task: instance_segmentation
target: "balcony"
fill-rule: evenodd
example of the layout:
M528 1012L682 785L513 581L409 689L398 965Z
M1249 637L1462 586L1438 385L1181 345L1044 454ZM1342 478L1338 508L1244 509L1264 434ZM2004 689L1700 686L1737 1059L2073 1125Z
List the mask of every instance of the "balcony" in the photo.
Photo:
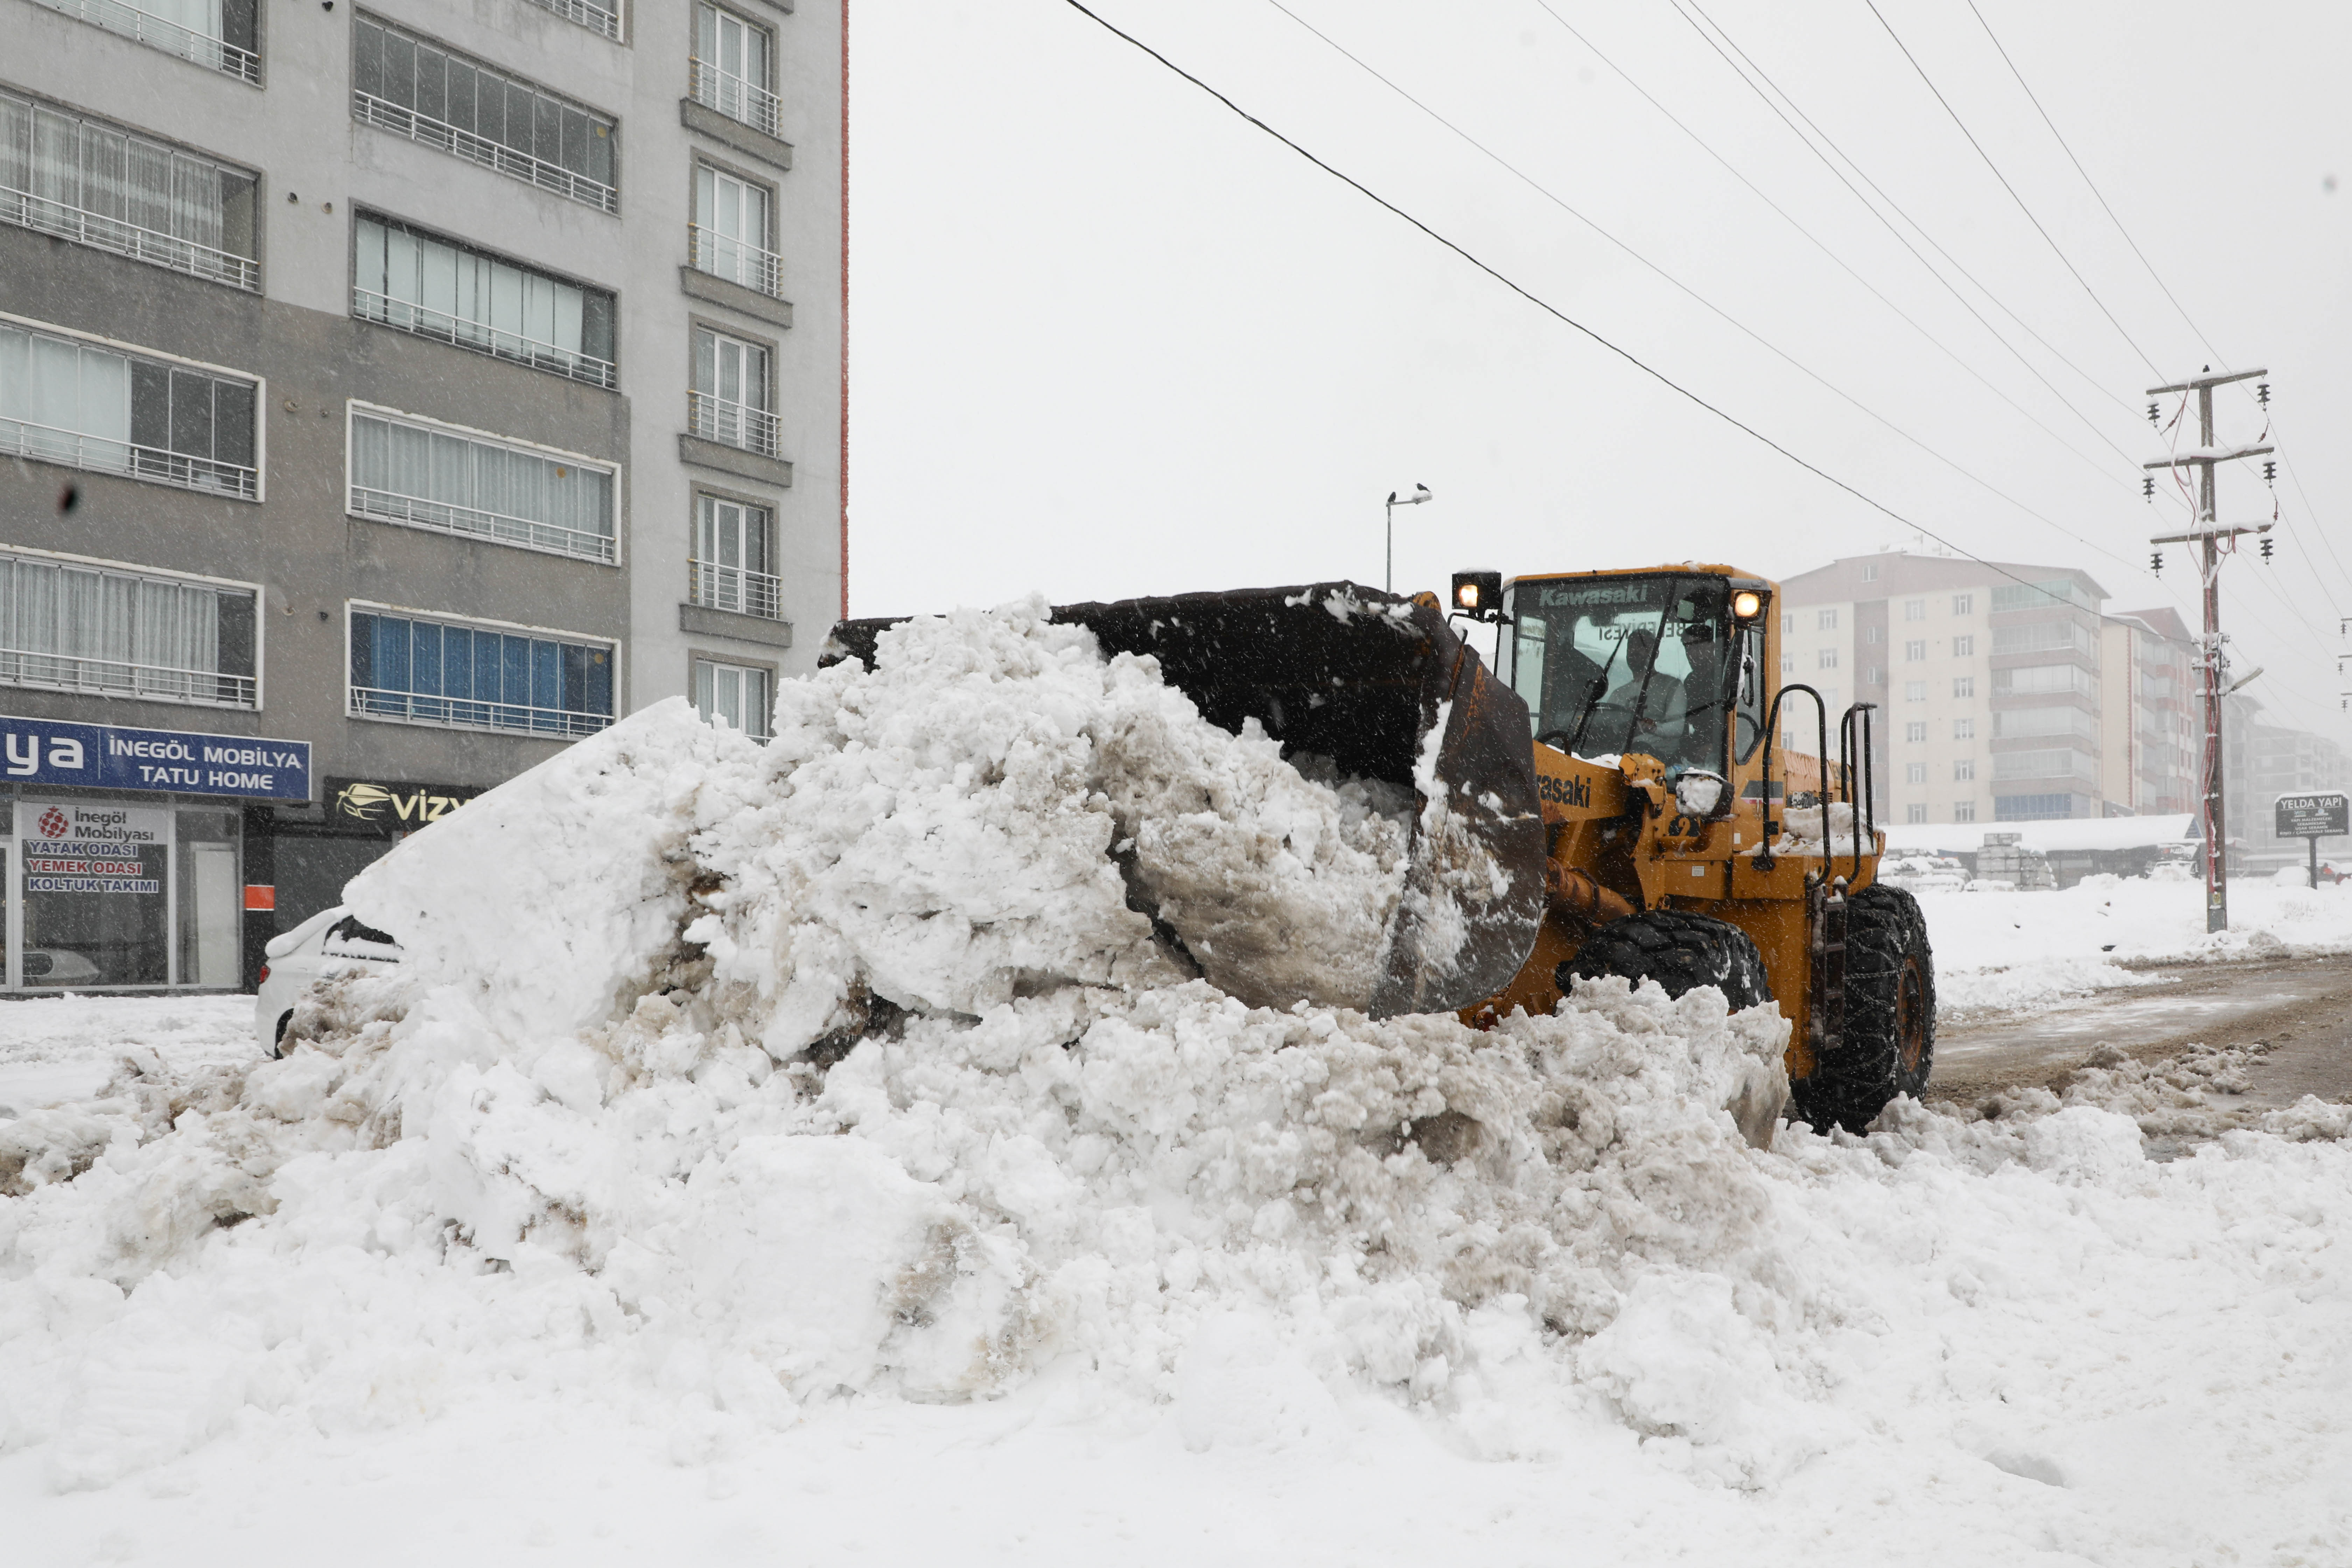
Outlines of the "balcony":
M0 418L0 455L27 458L89 471L120 476L248 500L257 500L258 476L255 468L221 461L184 455L113 438L92 437L26 421Z
M754 128L769 137L779 138L779 101L776 95L750 81L696 58L690 59L690 94L693 100L728 118Z
M70 206L19 190L0 185L0 221L256 293L259 292L259 268L256 260L132 225L121 219Z
M443 121L425 116L364 91L353 91L353 117L372 126L444 151L606 213L617 213L616 188Z
M532 0L533 4L617 42L621 37L620 19L617 11L605 9L586 0Z
M778 429L776 415L706 393L689 391L688 429L698 437L772 458L778 457Z
M352 717L453 728L526 732L549 737L574 738L597 733L614 722L610 715L497 701L414 693L410 691L355 686L349 688L349 714Z
M688 223L690 265L697 270L739 284L772 298L782 299L780 255L753 246L750 242L701 228L699 225Z
M689 598L692 605L772 620L781 619L780 580L775 576L734 566L689 560Z
M354 317L606 388L616 385L614 363L575 350L531 339L511 331L431 310L355 286L352 307Z
M606 563L615 560L615 542L611 535L355 485L350 488L348 508L356 514L446 533L486 539L502 543Z
M35 0L48 8L258 87L261 78L258 54L221 38L201 33L117 0Z
M0 683L125 699L141 699L250 710L257 706L257 678L112 659L63 655L47 651L0 647Z

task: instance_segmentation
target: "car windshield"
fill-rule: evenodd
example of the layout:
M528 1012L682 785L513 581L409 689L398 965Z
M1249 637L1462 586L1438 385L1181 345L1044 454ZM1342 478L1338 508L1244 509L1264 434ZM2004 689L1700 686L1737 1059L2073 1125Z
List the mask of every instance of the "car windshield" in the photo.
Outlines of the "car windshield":
M1755 694L1754 655L1744 629L1735 653L1726 610L1728 587L1724 578L1684 573L1523 583L1512 585L1512 684L1529 706L1536 739L1580 756L1602 760L1634 752L1717 771L1725 768L1726 727L1720 720L1727 701L1751 708Z

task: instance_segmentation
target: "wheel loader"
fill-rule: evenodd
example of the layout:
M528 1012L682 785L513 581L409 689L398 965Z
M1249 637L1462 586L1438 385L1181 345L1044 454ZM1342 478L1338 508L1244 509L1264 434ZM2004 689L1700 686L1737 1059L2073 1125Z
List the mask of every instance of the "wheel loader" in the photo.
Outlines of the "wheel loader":
M1872 704L1832 714L1814 688L1782 681L1777 584L1727 565L1690 564L1523 576L1456 574L1450 603L1339 582L1055 606L1054 619L1089 626L1106 653L1150 654L1209 721L1238 732L1253 720L1290 755L1324 757L1339 773L1411 786L1418 804L1404 889L1365 1010L1375 1016L1446 1010L1484 1026L1518 1008L1546 1013L1579 984L1606 975L1656 981L1671 994L1716 984L1734 1008L1775 1003L1792 1026L1786 1064L1797 1112L1814 1124L1860 1130L1895 1095L1924 1089L1932 1060L1935 975L1924 921L1910 894L1874 881L1884 844L1872 808ZM824 658L871 660L889 618L839 623Z

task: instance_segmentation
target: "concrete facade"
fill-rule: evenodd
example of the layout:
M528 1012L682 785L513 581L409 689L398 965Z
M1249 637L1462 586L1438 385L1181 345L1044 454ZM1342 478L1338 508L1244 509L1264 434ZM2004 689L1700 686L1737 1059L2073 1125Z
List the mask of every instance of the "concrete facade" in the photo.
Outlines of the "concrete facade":
M347 640L354 607L389 606L480 626L524 627L611 649L614 715L693 689L698 658L782 677L805 671L843 603L844 7L728 0L726 16L765 36L775 133L698 102L697 5L616 1L615 38L595 28L596 13L527 0L407 0L259 8L257 82L26 0L0 0L0 89L241 169L257 179L253 291L66 237L0 194L0 325L119 344L138 355L214 365L257 384L257 500L99 472L0 445L0 548L251 586L257 599L258 701L224 705L104 695L65 682L0 679L0 715L301 741L312 748L310 802L243 805L243 882L273 885L272 840L292 845L323 822L326 777L487 788L554 754L563 741L509 728L388 721L354 710ZM347 505L349 424L356 402L614 468L612 560L590 559L354 514ZM354 234L362 215L396 221L613 299L614 384L609 388L360 318L354 307ZM618 149L614 211L355 115L353 18L378 18L589 109L608 121ZM698 327L765 348L773 454L696 434L688 401ZM691 240L698 164L765 193L763 289L714 275ZM692 567L700 496L767 511L766 584L719 594ZM246 918L247 982L262 940L302 917L388 839L315 850L306 886Z

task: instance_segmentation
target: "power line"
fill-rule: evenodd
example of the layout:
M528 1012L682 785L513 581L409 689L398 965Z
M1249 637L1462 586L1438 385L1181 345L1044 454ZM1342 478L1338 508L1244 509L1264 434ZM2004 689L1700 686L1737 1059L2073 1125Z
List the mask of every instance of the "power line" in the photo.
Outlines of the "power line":
M1924 68L1922 65L1879 10L1874 0L1863 0L1865 5L1980 158L2095 306L2153 373L2162 375L2161 371L2115 316L2035 215Z
M1203 92L1236 116L1450 251L1524 300L1628 363L1682 397L1865 506L2025 587L2059 600L2063 597L1965 549L1823 469L1704 397L1548 301L1419 218L1304 147L1152 47L1116 26L1078 0L1062 0L1069 7Z
M2072 531L1924 442L1846 392L1696 291L1324 32L1278 0L1266 0L1270 5L1432 120L1669 284L1830 392L1963 478L2084 547L2128 566L2125 558Z
M2135 461L2027 359L1911 242L1797 126L1748 71L1771 89L1822 142L1845 162L1879 199L1909 225L1940 257L2038 343L2088 384L2128 413L2135 412L2101 381L2084 371L1990 289L1900 205L1795 102L1695 0L1667 0L1684 20L1790 131L1921 265L2034 377L2121 458L2137 468ZM1693 11L1707 24L1705 27L1691 15ZM1708 29L1722 37L1720 44Z
M1566 19L1546 0L1534 1L1548 16L1772 211L1893 313L2012 409L2069 453L2106 477L2113 478L2095 459L2062 437L2053 427L2009 395L1866 279L1844 258L1812 233Z

